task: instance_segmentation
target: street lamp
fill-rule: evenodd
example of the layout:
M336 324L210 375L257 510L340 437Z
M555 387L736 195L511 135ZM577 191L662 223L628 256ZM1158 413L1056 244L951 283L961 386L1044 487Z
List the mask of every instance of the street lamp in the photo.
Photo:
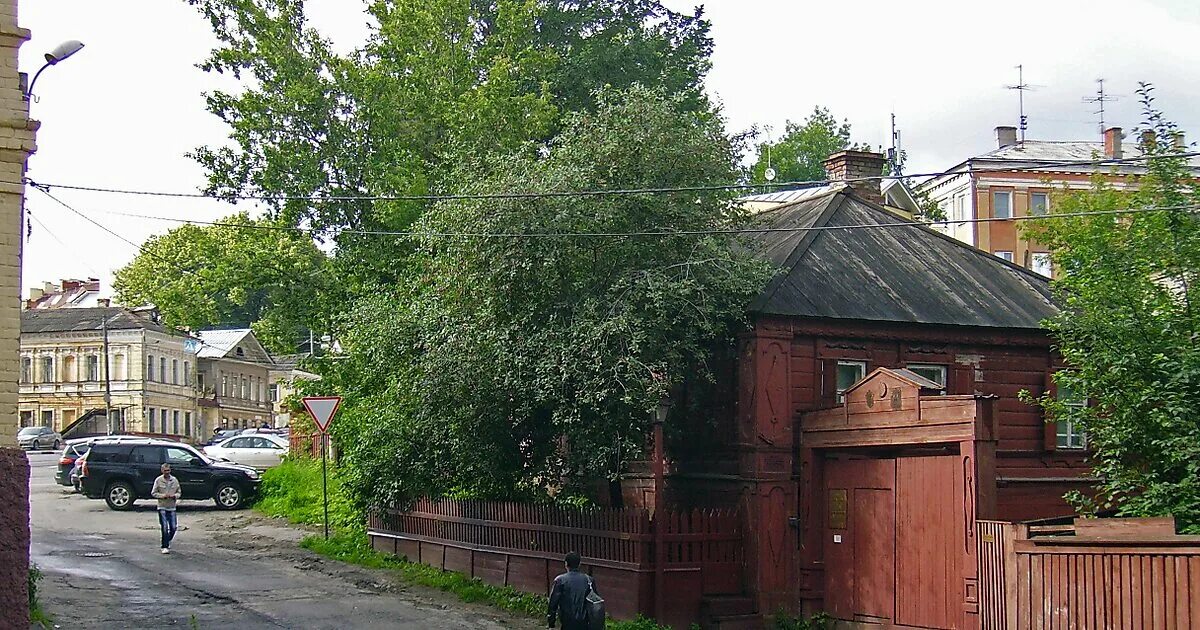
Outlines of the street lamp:
M653 464L652 468L654 485L654 518L655 578L655 619L662 621L665 609L665 565L666 561L665 546L665 482L664 477L665 473L663 425L669 414L671 402L668 392L661 395L655 411L653 426Z
M34 86L41 73L48 67L55 65L77 53L84 47L83 43L77 40L69 40L60 44L44 55L46 62L35 74L26 91L25 97L28 98L32 95Z

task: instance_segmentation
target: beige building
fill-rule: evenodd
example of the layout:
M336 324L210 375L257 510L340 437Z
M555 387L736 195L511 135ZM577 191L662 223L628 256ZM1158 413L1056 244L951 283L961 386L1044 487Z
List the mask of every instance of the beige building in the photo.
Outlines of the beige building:
M308 355L302 354L272 356L274 364L270 372L270 384L268 390L268 397L272 404L274 419L274 427L279 428L290 426L291 418L291 410L284 404L287 398L298 393L297 382L302 381L317 381L321 379L319 375L299 369L299 365L302 359Z
M200 330L198 350L199 400L202 427L206 434L217 428L246 428L273 424L274 408L269 393L273 360L250 329Z
M196 354L189 349L189 338L156 322L154 311L111 307L92 308L62 308L27 310L21 313L21 335L19 419L21 426L44 425L76 435L108 433L109 425L104 414L106 389L110 394L114 431L160 434L193 440L200 436L199 413L195 394ZM106 370L104 347L108 346Z

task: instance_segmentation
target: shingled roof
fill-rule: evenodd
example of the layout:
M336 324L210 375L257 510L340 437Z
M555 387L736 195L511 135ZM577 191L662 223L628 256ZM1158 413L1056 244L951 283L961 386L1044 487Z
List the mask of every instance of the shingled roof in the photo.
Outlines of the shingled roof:
M88 331L100 331L105 320L109 320L107 326L109 330L143 329L159 332L170 332L163 326L155 322L146 315L122 307L97 307L93 308L63 308L22 310L21 315L21 334Z
M1057 313L1046 278L916 223L894 227L861 227L912 223L878 205L861 199L845 188L760 212L758 219L763 228L821 228L814 230L776 231L757 234L754 240L761 254L782 269L751 305L751 312L788 316L1002 328L1039 329L1043 320Z

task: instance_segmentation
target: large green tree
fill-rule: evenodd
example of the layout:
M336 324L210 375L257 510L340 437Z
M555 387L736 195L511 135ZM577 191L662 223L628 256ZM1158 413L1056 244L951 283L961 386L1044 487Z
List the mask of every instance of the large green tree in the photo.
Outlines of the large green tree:
M1140 91L1147 116L1140 148L1149 159L1135 189L1110 187L1101 176L1089 191L1064 191L1055 197L1051 219L1033 224L1028 234L1051 247L1057 275L1052 284L1062 305L1062 315L1048 323L1069 368L1054 375L1060 396L1040 399L1052 419L1083 430L1099 482L1095 497L1073 496L1084 509L1114 509L1123 516L1175 516L1183 530L1200 533L1200 363L1200 219L1196 216L1200 193L1186 158L1177 157L1176 130L1154 107L1151 87L1144 85ZM1088 216L1059 216L1095 212Z
M263 342L276 351L291 352L304 332L320 318L321 301L325 288L327 259L306 233L294 231L269 220L253 220L242 212L218 221L216 225L185 225L149 239L132 262L117 271L114 283L117 299L128 305L152 304L158 307L167 324L194 329L229 325L253 326Z
M419 221L413 273L403 285L360 302L349 318L345 343L350 358L332 363L326 387L337 383L350 402L337 429L360 496L383 500L459 492L486 497L544 496L549 492L578 490L578 483L620 473L621 457L642 449L659 396L670 391L679 404L672 425L702 426L711 419L714 367L733 347L732 337L750 299L766 280L767 270L728 234L704 232L733 229L744 219L728 192L705 194L574 196L528 199L455 200L439 203ZM689 109L688 96L636 88L600 92L595 112L568 116L544 159L529 151L462 165L459 191L465 194L518 189L588 190L734 183L739 175L739 149L724 136L720 121Z
M765 173L768 166L776 172L774 183L821 180L826 178L823 162L832 154L851 147L851 124L845 120L839 123L828 108L817 106L802 123L787 121L784 135L777 141L765 141L757 145L757 160L751 168L751 182L756 183L767 183Z

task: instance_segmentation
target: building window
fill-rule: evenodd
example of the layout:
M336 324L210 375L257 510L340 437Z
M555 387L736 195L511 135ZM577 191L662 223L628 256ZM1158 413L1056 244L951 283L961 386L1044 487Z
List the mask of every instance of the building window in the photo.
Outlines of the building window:
M172 412L173 430L173 434L180 434L180 411L176 410Z
M160 409L160 428L163 433L168 433L168 409Z
M180 383L179 378L179 361L176 359L172 359L172 384L178 385Z
M223 374L221 377L221 396L228 396L228 376Z
M994 254L998 257L1003 259L1009 262L1013 262L1014 258L1012 251L995 251Z
M43 410L41 413L41 422L42 426L53 426L54 418L54 414L53 410Z
M190 362L186 361L183 364L183 383L186 387L191 385L191 377Z
M908 364L905 368L927 379L936 383L944 389L947 382L947 367L943 365L929 364Z
M148 416L149 422L148 433L155 433L156 425L156 413L154 408L148 408Z
M273 403L278 402L279 398L279 389L277 384L270 384L268 387L268 391L269 401Z
M235 353L237 357L244 357L245 355L244 351L242 347L238 346L239 347L236 347Z
M1056 424L1056 445L1058 449L1085 449L1087 442L1086 435L1077 424L1069 420L1058 420ZM1064 405L1073 410L1081 409L1086 406L1086 398L1076 393L1066 386L1058 385L1057 390L1057 397Z
M241 388L240 393L242 399L249 399L249 391L248 382L247 378L243 376L241 379Z
M1051 255L1048 253L1032 253L1032 270L1036 273L1040 274L1046 277L1052 277L1052 266Z
M20 411L20 428L28 427L33 425L33 411L28 410Z
M1030 214L1037 216L1044 216L1048 213L1049 207L1049 195L1046 193L1036 193L1030 193Z
M54 359L50 356L44 356L41 361L42 364L41 369L42 375L41 382L46 383L51 383L55 381L54 370Z
M61 377L64 382L72 382L76 381L76 373L75 356L67 356L63 358L62 367L62 372Z
M95 355L88 355L86 359L87 381L99 381L100 379L99 356Z
M164 383L168 383L167 364L167 359L164 357L160 357L159 362L159 376L160 382Z
M192 416L191 412L185 412L185 434L190 436L192 433Z
M125 361L125 356L121 354L115 354L112 358L112 362L110 374L112 379L117 380L123 380L127 379Z
M1012 193L1009 191L993 191L993 217L1000 219L1008 219L1012 217L1012 206L1011 201Z
M152 355L147 355L146 380L149 381L154 381L154 359Z
M967 220L965 205L965 195L959 195L954 198L953 220L954 219L958 221L963 221Z
M32 376L32 359L29 357L22 357L21 362L20 383L31 383L33 379Z
M844 392L856 383L863 379L866 373L867 363L858 361L837 361L836 384L836 399L838 403L844 402Z

